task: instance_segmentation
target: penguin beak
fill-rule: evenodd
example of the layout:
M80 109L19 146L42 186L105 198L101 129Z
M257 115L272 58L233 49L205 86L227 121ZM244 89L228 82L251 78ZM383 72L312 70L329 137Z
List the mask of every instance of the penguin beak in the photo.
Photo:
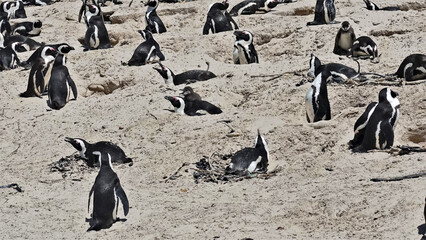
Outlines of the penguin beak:
M70 45L70 50L75 50L75 48L71 46Z
M75 140L74 139L67 137L65 137L65 141L69 143L71 143Z

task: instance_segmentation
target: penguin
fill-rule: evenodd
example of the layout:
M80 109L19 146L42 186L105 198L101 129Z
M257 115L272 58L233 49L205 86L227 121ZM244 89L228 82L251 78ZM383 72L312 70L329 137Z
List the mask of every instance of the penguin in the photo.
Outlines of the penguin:
M401 10L400 8L396 7L389 7L379 8L375 3L371 2L368 0L364 0L365 4L366 4L366 8L369 10L373 10L375 11L379 10L392 11L396 11Z
M175 109L174 110L175 112L183 115L184 114L191 116L202 115L196 112L199 110L203 110L206 111L210 114L218 114L222 113L222 110L218 107L206 101L200 100L189 101L185 101L184 98L178 96L174 97L170 96L165 96L165 99L169 100L171 102Z
M351 50L351 56L357 58L366 59L368 58L373 59L378 57L378 51L376 43L369 37L365 36L361 36L354 41Z
M24 22L18 23L13 27L12 34L15 35L17 34L25 36L39 36L41 32L42 22L39 20L35 21L37 22Z
M268 163L269 157L269 153L268 146L265 140L258 129L258 135L255 141L254 148L245 148L236 152L231 158L231 162L229 166L225 170L226 173L233 173L246 172L251 173L256 171L264 173L267 172Z
M154 69L160 73L160 74L164 79L166 84L173 83L174 85L187 84L192 83L198 81L205 81L216 77L217 76L213 73L207 70L190 70L176 75L167 67L159 63L159 64L161 68L157 68L153 67L153 69Z
M244 64L259 63L258 56L253 44L253 36L251 32L245 30L243 31L235 31L234 34L236 36L236 40L234 44L233 60L235 64Z
M331 115L330 104L328 99L327 86L327 82L330 77L331 79L331 74L329 70L325 70L317 75L312 84L311 88L308 89L305 100L306 111L307 121L311 123L323 120L331 120Z
M145 40L145 41L140 44L135 50L131 58L128 62L126 65L126 63L122 63L123 65L134 66L139 66L144 65L155 60L157 56L161 62L165 60L165 58L162 52L161 52L159 44L157 43L153 37L152 33L148 30L140 30L138 31Z
M311 57L309 62L310 66L308 73L308 76L314 78L323 71L326 70L330 72L332 76L332 77L331 81L340 83L345 81L349 79L353 79L358 78L362 81L366 80L366 78L360 74L360 67L358 63L358 71L355 70L342 64L336 63L330 63L323 65L322 65L320 60L313 53L312 52Z
M44 47L41 52L41 57L37 58L37 59L33 64L30 72L26 91L20 94L20 97L31 97L38 96L40 99L50 78L50 76L44 74L45 69L48 68L50 62L54 61L57 54L57 52L54 48L50 47Z
M38 47L42 46L42 44L26 36L18 35L10 35L12 36L5 37L4 40L4 46L8 46L15 42L19 42L21 43L20 47L16 48L17 52L23 52L37 49Z
M200 101L202 100L200 95L194 92L194 91L191 87L187 86L183 89L182 90L182 94L184 97L184 101Z
M75 48L71 46L66 43L62 43L58 44L51 44L45 45L40 47L35 51L33 53L28 59L27 61L23 61L20 65L26 68L31 68L31 67L36 60L41 57L42 49L43 51L44 47L49 47L53 48L60 54L64 56L64 58L60 58L56 59L55 57L55 61L63 60L66 61L66 57L69 52L73 50L75 50Z
M394 140L394 128L396 125L399 115L400 102L397 98L398 94L389 88L384 88L379 93L379 102L370 104L367 109L356 122L354 129L355 130L354 139L349 142L349 145L353 152L365 152L372 149L386 149L392 147Z
M100 7L96 8L95 12L86 11L88 7L90 11L90 4L87 4L87 0L82 0L82 5L80 9L78 18L78 22L81 22L81 19L83 16L86 26L89 27L89 21L91 17L96 16L101 17L103 20L103 15L101 10ZM95 0L92 0L92 4L96 6L98 6ZM97 10L99 11L96 11Z
M316 1L315 12L314 21L310 22L307 23L308 26L311 25L332 24L339 23L335 21L336 10L335 9L334 0L318 0Z
M400 78L405 78L406 81L411 81L415 80L426 79L426 55L422 54L413 54L408 56L407 56L400 65L396 73L393 74Z
M210 30L213 34L226 31L230 31L238 29L236 22L232 19L231 15L225 10L229 7L229 4L227 0L223 0L223 2L219 3L214 3L209 6L206 23L205 24L203 28L203 35L208 35Z
M76 149L80 152L80 157L87 160L88 166L93 167L97 167L99 166L95 156L91 153L94 151L108 152L112 157L112 162L121 164L130 163L132 166L133 160L127 157L123 150L117 145L110 142L104 141L97 142L92 144L80 138L73 138L65 137L65 141L71 144Z
M66 103L69 102L70 95L70 91L72 91L75 100L77 100L77 89L75 84L71 77L67 68L65 65L65 56L61 54L58 54L55 59L51 72L51 76L48 85L48 98L47 103L49 107L53 109L58 110L65 106Z
M20 0L16 0L15 6L12 8L11 17L12 19L23 18L27 18L26 11L25 11L23 2Z
M270 11L275 7L277 6L278 2L275 0L243 0L245 1L239 3L232 8L230 12L229 12L231 16L238 16L238 14L244 15L253 14L260 12L266 13Z
M335 38L335 43L333 53L337 54L338 55L349 55L349 51L352 47L352 43L355 41L356 37L353 29L350 25L348 21L344 21Z
M23 0L23 3L25 6L30 5L39 6L43 6L51 4L52 1L50 0Z
M7 70L15 68L15 61L17 65L21 64L16 52L16 48L22 43L14 43L10 46L5 47L7 48L0 48L0 71ZM0 35L0 39L2 37L1 33Z
M100 7L93 4L88 6L90 10L86 14L86 18L89 25L86 32L85 37L84 51L92 50L97 49L104 49L112 47L110 43L109 36L102 17L98 15L100 11Z
M11 26L6 16L6 18L1 18L0 16L0 34L2 34L4 36L8 36L10 35L12 30L11 31Z
M0 4L0 11L2 18L2 19L6 19L9 20L12 16L13 9L15 5L15 3L13 2L5 1L1 3Z
M148 6L146 11L145 18L147 26L146 26L145 30L148 30L153 33L163 33L167 31L165 26L159 17L156 12L156 10L159 4L159 0L148 0L148 2L144 6Z
M88 202L88 211L90 211L90 200L93 193L93 207L92 218L90 222L90 227L87 231L104 229L112 226L118 219L117 217L119 201L121 201L123 207L124 215L127 216L129 209L129 203L126 194L121 185L118 177L113 168L110 153L106 152L95 151L90 154L97 157L100 166L100 170L90 191Z

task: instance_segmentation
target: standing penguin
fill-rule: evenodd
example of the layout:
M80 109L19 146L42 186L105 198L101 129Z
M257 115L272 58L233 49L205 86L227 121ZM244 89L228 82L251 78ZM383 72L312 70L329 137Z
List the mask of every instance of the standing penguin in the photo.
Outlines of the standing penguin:
M22 43L14 43L10 46L5 47L7 48L0 48L0 71L7 70L15 68L15 61L19 66L21 63L16 52L16 47L20 45ZM0 34L0 39L2 36L0 32Z
M236 152L231 158L231 162L229 166L224 170L228 173L231 173L247 171L250 173L255 172L253 171L265 172L267 171L269 156L269 152L267 144L265 140L258 129L258 135L255 141L254 148L245 148Z
M45 75L44 71L55 58L57 54L57 52L54 48L50 47L44 47L41 52L41 57L37 58L37 59L33 64L30 72L26 91L20 94L21 97L32 97L36 96L41 98L41 96L45 89L45 87L50 79L51 76Z
M306 105L306 110L307 122L311 123L323 120L331 120L331 115L330 104L328 99L327 84L328 79L332 77L330 71L326 70L317 75L308 91L307 91L305 103Z
M233 60L235 64L242 64L259 63L258 56L253 44L253 36L251 32L247 31L235 31L234 34L236 36L236 40L234 44Z
M222 113L222 110L218 107L206 101L200 100L189 101L185 101L184 98L176 96L177 97L165 96L165 99L169 100L174 107L175 112L183 115L184 114L191 116L193 116L202 115L196 112L202 109L210 114L218 114Z
M393 145L394 139L394 128L398 120L400 103L397 98L398 94L389 88L384 88L379 93L379 103L371 103L355 124L354 131L355 129L354 139L349 142L350 147L353 152L365 152L372 149L384 149L389 148Z
M353 28L350 26L349 22L345 21L344 21L336 36L335 41L335 43L333 53L334 53L338 55L347 55L351 52L348 51L352 48L352 45L356 38Z
M96 49L104 49L112 47L110 43L109 36L102 17L99 13L101 11L99 6L92 4L88 6L90 10L86 14L87 24L88 22L88 27L85 36L85 40L84 51Z
M155 60L157 56L161 62L165 60L165 58L162 52L161 52L159 44L157 43L153 37L152 33L148 30L140 30L138 31L145 40L145 41L140 44L135 50L131 58L126 65L126 63L123 63L123 65L134 66L139 66L144 65Z
M327 24L331 24L338 23L335 20L336 11L335 9L334 0L318 0L316 1L315 12L314 21L306 23L308 24L306 25L316 25Z
M48 98L47 103L49 107L53 109L58 110L65 106L65 104L69 102L70 94L71 90L73 92L74 100L78 99L77 98L77 89L75 84L71 77L67 68L65 65L65 56L61 54L58 54L55 59L51 72L51 76L48 85Z
M408 56L407 56L400 65L397 71L394 75L395 75L400 78L405 78L406 81L412 81L422 79L426 79L426 55L422 54L412 54Z
M96 157L91 153L94 151L108 152L112 157L112 161L115 163L133 163L132 159L127 157L123 150L115 144L110 142L104 141L97 142L92 144L80 138L73 138L65 137L65 141L71 144L74 148L78 150L80 154L80 157L87 160L87 163L89 167L99 166Z
M207 70L190 70L176 75L167 67L160 63L159 64L161 68L157 68L153 67L156 71L158 71L165 81L166 84L172 83L175 85L192 83L198 81L205 81L217 77L214 73Z
M92 193L93 195L93 207L92 218L90 222L90 227L87 231L104 229L113 226L111 225L117 221L118 205L120 200L123 206L124 215L127 216L129 209L129 203L126 194L121 186L120 181L112 166L111 159L111 155L107 152L94 151L92 154L99 157L100 170L90 191L88 203L88 210L90 210L90 201Z
M145 16L146 23L147 25L145 29L146 30L148 30L153 33L163 33L167 31L165 26L159 17L156 12L156 10L159 4L159 0L148 0L148 2L144 5L148 6Z
M25 36L39 36L41 32L42 22L39 20L35 21L37 22L25 22L17 23L17 24L13 26L12 34L15 35L17 34Z
M368 0L364 0L365 4L366 4L366 8L369 10L377 11L378 10L392 11L396 11L401 10L400 8L396 7L387 7L379 8L375 3L371 2Z
M231 17L232 16L238 16L238 14L246 15L250 14L254 14L258 12L262 12L266 13L270 11L271 11L271 9L277 6L278 2L275 0L244 0L243 2L239 3L232 8L230 12Z
M213 34L221 32L234 30L238 29L236 22L232 19L231 15L225 10L229 7L229 4L227 0L223 0L223 2L219 3L214 3L209 6L208 14L207 15L207 19L203 29L203 35L208 35L210 30Z
M376 43L369 37L365 36L361 36L354 41L351 49L351 53L352 57L364 59L368 58L373 59L378 57L378 51Z

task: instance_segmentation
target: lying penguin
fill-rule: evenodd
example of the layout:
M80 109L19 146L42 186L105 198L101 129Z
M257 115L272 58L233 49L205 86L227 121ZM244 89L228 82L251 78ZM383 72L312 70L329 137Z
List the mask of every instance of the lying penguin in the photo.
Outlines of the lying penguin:
M160 67L161 68L157 68L153 67L153 69L154 69L160 73L160 74L164 79L166 84L172 83L175 85L192 83L198 81L205 81L216 77L216 75L208 70L209 66L208 62L207 64L208 66L207 70L190 70L176 75L167 67L159 63Z
M422 54L412 54L408 56L407 56L400 65L396 73L393 74L400 78L405 78L406 81L411 81L423 79L426 79L426 55Z
M394 131L399 115L400 102L397 98L398 94L389 88L384 88L379 93L379 102L370 103L365 111L356 122L354 128L354 138L348 143L353 152L365 152L374 149L386 149L392 147L394 140Z
M386 7L380 8L374 3L368 0L364 0L365 4L366 4L366 8L369 10L377 11L378 10L392 11L396 11L401 10L400 8L396 7Z
M93 144L89 143L83 139L79 138L73 138L65 137L65 141L69 143L76 149L80 152L80 157L87 160L88 166L93 167L95 166L98 167L99 163L96 158L92 153L95 151L108 152L112 157L112 163L118 163L122 164L127 163L133 163L132 159L127 157L122 149L116 145L110 142L102 141L94 143Z
M210 114L218 114L222 113L222 110L218 107L206 101L200 100L189 101L184 99L184 98L178 96L174 97L170 96L165 96L165 99L169 100L172 104L174 106L174 110L175 112L183 115L184 114L191 116L202 115L199 113L197 113L197 111L202 110L206 111Z
M330 72L332 77L330 80L334 82L336 82L341 83L347 81L348 79L352 79L359 78L361 82L362 80L363 82L366 78L365 77L360 75L360 66L358 62L358 71L356 71L352 68L346 66L342 64L336 63L330 63L322 65L321 62L318 57L316 57L312 52L311 57L309 63L310 67L308 72L308 76L314 78L323 71L326 70Z
M14 43L18 42L21 43L19 48L16 49L18 53L19 52L24 52L37 49L38 47L42 46L42 43L40 43L34 40L29 37L20 35L11 35L9 36L4 38L4 46L9 46Z
M253 34L250 32L245 30L243 31L235 31L234 34L236 37L234 44L233 60L235 64L244 64L259 63L259 61L257 53L254 47L253 40Z
M207 19L203 29L203 35L208 35L210 30L213 34L221 32L234 30L238 29L236 22L232 19L231 15L225 10L229 7L229 3L227 0L223 0L223 2L219 3L214 3L209 6L208 14L207 15Z
M245 148L236 152L231 158L231 164L225 169L226 173L239 173L247 171L247 172L251 173L256 171L261 172L267 172L268 163L269 157L269 152L267 144L264 138L263 138L258 129L258 135L255 141L254 148Z
M127 216L129 209L129 203L126 194L121 185L118 177L113 168L111 155L109 152L95 151L90 153L97 157L97 161L100 166L100 170L90 191L88 202L89 203L88 212L90 209L90 205L91 195L94 194L93 203L93 210L90 221L90 228L86 231L97 230L95 231L111 227L118 219L117 217L119 200L123 206L124 215Z
M351 56L354 58L366 59L370 59L372 60L380 56L378 54L378 49L376 43L369 37L365 36L361 36L354 41L351 50Z
M122 65L135 66L139 66L144 65L150 62L152 62L158 57L160 61L164 61L166 59L165 58L162 52L161 52L159 44L157 43L153 37L152 33L148 30L140 30L138 31L145 40L145 41L140 44L135 50L130 60L126 63L122 62Z
M238 16L239 14L243 15L254 14L258 12L268 13L270 10L277 6L278 2L275 0L243 0L245 1L239 3L232 8L230 12L231 17L232 16Z
M17 34L25 36L39 36L41 32L42 22L39 20L35 21L37 22L22 22L15 24L12 28L12 34L15 35Z

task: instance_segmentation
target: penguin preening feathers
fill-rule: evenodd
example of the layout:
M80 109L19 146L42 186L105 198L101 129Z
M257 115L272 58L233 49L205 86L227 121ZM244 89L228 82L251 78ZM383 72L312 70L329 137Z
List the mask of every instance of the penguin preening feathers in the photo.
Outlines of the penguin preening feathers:
M218 3L214 3L209 6L209 9L207 15L207 19L203 29L203 35L207 35L211 31L212 35L213 34L221 32L234 30L238 29L236 22L232 19L231 15L225 10L228 8L229 4L227 0L223 0L223 2Z
M243 31L235 31L234 34L236 36L236 40L234 43L234 45L233 60L235 64L242 64L259 63L258 56L253 43L253 34L250 32L245 30Z
M243 0L245 1L239 3L232 8L230 12L231 17L232 16L237 16L238 14L245 15L250 14L254 14L258 12L262 12L265 13L271 11L271 9L277 6L278 2L275 0Z
M377 11L378 10L393 11L397 11L401 9L397 7L386 7L380 8L374 3L368 0L364 0L365 4L366 4L366 8L369 10Z
M174 111L177 113L181 114L185 114L191 116L202 115L196 112L202 109L210 114L218 114L222 113L222 110L218 107L206 101L200 100L189 101L184 99L184 98L178 96L174 97L170 96L165 96L165 99L169 100L174 107Z
M22 64L21 63L18 57L16 51L17 53L16 48L20 46L22 44L18 42L14 42L11 46L6 46L8 47L2 49L0 45L0 71L8 70L11 69L15 68L15 61L17 65L18 65ZM1 39L2 35L0 32L0 37Z
M356 38L356 36L353 29L347 21L344 21L335 38L335 43L333 53L337 54L338 55L347 55L351 52L348 51L352 48L352 45Z
M128 163L132 164L133 163L132 159L127 157L123 150L115 144L110 142L102 141L94 143L93 144L89 143L83 139L79 138L73 138L65 137L65 141L71 144L75 149L79 151L80 157L87 160L87 163L89 167L99 166L97 159L92 153L94 151L108 152L112 157L112 162L121 164Z
M140 66L155 61L158 56L159 61L163 61L166 59L165 58L162 52L161 52L159 44L157 43L153 37L152 33L148 30L140 30L138 31L145 40L145 41L140 44L135 50L131 58L128 62L126 65L126 63L122 63L123 65L134 66Z
M42 22L39 20L35 21L37 22L24 22L18 23L12 27L12 34L15 35L17 34L25 36L39 36L41 32Z
M369 58L373 60L373 59L378 57L378 49L376 43L369 37L365 36L361 36L354 41L351 50L351 56L355 58L367 59Z
M399 114L400 103L397 98L398 94L389 88L383 88L379 93L379 102L370 103L365 111L356 122L354 128L354 138L348 143L353 152L365 152L372 149L386 149L392 147L394 140L394 129L398 120Z
M112 226L118 219L117 219L119 200L123 206L124 215L127 216L129 209L129 203L126 194L121 185L118 177L113 168L111 156L109 152L94 151L91 154L96 157L100 166L100 170L90 191L88 201L88 212L90 209L90 203L92 193L93 195L93 208L92 217L90 223L90 227L87 231L104 229Z
M156 12L156 10L159 4L159 0L148 0L148 2L144 5L148 6L146 11L145 18L147 26L146 26L145 30L148 30L153 33L163 33L167 31L165 26L159 17Z
M57 52L54 48L46 46L48 47L44 47L41 51L41 56L35 60L31 68L30 72L26 91L20 94L21 97L32 97L36 96L41 98L42 93L44 92L47 82L50 78L50 76L46 76L44 71L49 65L53 60L54 62Z
M334 0L318 0L316 1L315 12L314 21L306 23L308 24L306 25L313 25L330 24L339 23L335 21L336 9L335 10Z
M400 65L397 71L394 75L395 75L400 78L405 78L406 81L411 81L423 79L426 79L426 55L422 54L412 54L408 56L407 56Z
M268 163L269 157L269 152L267 144L265 140L258 130L258 135L255 141L254 148L245 148L236 152L231 158L231 162L229 166L224 170L228 173L236 173L248 171L250 173L256 171L263 172L267 172Z
M315 78L310 88L308 89L305 100L306 111L307 121L311 123L323 120L331 120L331 115L330 104L328 99L327 84L328 79L332 77L330 71L325 70L318 74Z
M207 70L190 70L176 75L167 67L160 63L159 62L160 68L158 68L152 67L157 71L158 71L165 81L166 84L172 83L175 85L192 83L198 81L205 81L215 77L217 76L213 73ZM209 64L207 61L207 65L209 66Z
M317 57L312 53L311 56L309 63L310 67L308 72L308 76L314 78L323 71L325 71L325 70L330 72L332 77L331 81L341 83L347 81L348 79L352 79L359 78L362 82L366 78L360 74L360 67L358 61L358 71L356 71L352 68L346 66L342 64L336 63L330 63L322 65L320 59Z

